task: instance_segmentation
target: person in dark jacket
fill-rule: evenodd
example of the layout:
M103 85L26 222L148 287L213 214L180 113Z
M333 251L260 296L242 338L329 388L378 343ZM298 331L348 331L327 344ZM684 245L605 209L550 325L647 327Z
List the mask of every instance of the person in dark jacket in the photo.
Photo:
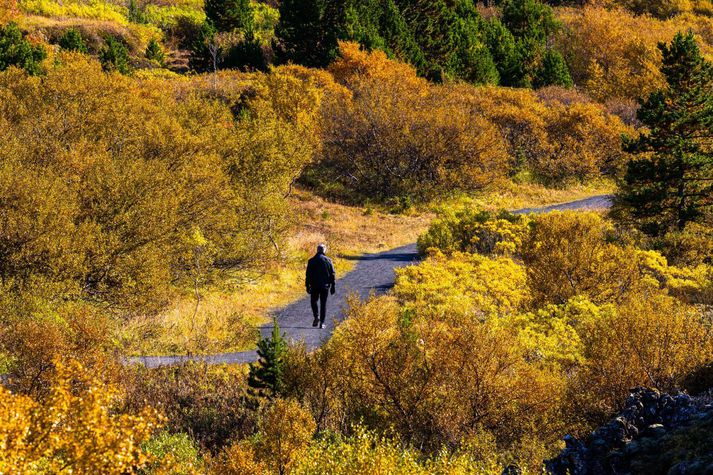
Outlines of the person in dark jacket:
M310 296L310 300L314 318L312 325L314 327L324 328L324 324L326 316L326 306L328 293L335 294L335 271L331 259L326 256L326 244L318 244L316 255L309 259L306 271L306 289ZM319 310L317 303L319 300Z

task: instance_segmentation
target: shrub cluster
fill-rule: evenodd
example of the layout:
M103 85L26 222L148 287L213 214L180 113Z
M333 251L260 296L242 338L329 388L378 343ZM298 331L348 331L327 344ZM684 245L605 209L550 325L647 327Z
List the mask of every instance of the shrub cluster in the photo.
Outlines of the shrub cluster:
M322 104L324 159L306 176L305 181L331 194L358 201L366 199L387 200L405 196L418 202L454 190L478 190L495 179L526 170L542 181L553 184L605 174L616 174L623 166L625 155L620 148L620 134L633 131L598 104L570 101L566 94L560 99L555 91L549 91L547 104L531 91L493 88L477 88L466 85L433 85L418 77L415 70L407 65L390 60L381 52L368 53L353 43L341 43L341 56L329 69L337 83L346 88Z

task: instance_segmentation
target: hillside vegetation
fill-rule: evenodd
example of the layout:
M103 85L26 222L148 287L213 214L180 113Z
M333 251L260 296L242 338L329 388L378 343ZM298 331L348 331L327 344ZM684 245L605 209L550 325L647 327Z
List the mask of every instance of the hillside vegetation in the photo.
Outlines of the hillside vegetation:
M707 1L596 2L393 0L205 0L12 0L0 7L0 473L215 474L540 473L544 461L590 444L589 432L636 405L626 398L635 386L664 405L679 391L695 391L700 421L663 419L635 429L652 433L666 448L658 457L631 430L615 441L613 451L626 449L625 467L703 466L711 460L697 442L711 437L705 396L713 387L710 369L713 358L713 150L713 8ZM353 297L332 337L314 352L286 342L278 330L259 341L257 328L277 309L303 294L304 261L321 241L328 241L340 276L352 268L354 256L417 242L423 261L398 271L393 291L361 301ZM200 354L248 349L258 345L260 360L249 367L188 364L151 370L125 363L132 354ZM506 211L613 192L612 212L557 212L526 216Z

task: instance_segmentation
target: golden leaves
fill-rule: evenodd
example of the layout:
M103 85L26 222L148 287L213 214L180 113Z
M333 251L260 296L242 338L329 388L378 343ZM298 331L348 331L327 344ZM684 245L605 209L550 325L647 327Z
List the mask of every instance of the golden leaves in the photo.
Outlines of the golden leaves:
M25 473L40 470L50 473L103 474L123 474L134 470L148 460L141 447L158 426L160 420L156 412L150 409L145 409L137 414L119 414L114 411L120 395L116 387L105 383L97 376L91 374L76 360L56 360L53 382L46 397L35 401L26 396L13 394L4 388L0 388L0 447L0 473Z

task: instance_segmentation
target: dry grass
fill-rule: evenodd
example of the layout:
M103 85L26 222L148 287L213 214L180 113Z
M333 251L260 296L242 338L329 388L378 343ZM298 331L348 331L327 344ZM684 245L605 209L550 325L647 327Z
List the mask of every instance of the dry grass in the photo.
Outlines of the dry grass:
M98 19L73 17L50 17L26 14L21 17L20 24L23 29L31 33L34 38L47 42L55 43L68 29L73 28L78 29L91 51L97 51L104 45L104 37L109 36L119 38L126 43L132 53L143 52L150 38L161 38L161 33L155 26L130 23L124 24L117 22Z
M482 194L471 197L475 205L488 210L496 210L503 209L514 210L524 208L537 207L567 202L574 201L592 196L613 193L616 186L610 181L599 180L584 184L579 184L564 188L547 188L538 184L516 184L506 181L494 184L490 190Z
M284 250L284 260L257 274L244 272L223 276L219 284L200 290L200 302L196 305L195 294L190 292L176 299L173 305L157 317L133 320L125 325L122 337L125 348L129 353L150 355L163 354L206 354L254 348L259 326L268 321L271 312L303 296L304 263L321 241L327 243L338 274L343 275L351 270L355 261L344 258L370 252L378 252L414 242L427 227L433 216L432 209L444 203L438 203L400 215L389 214L369 207L352 207L328 202L305 191L297 191L291 201L295 214L295 225ZM602 182L562 190L548 189L538 185L507 183L498 183L489 191L474 197L454 198L447 203L468 199L477 206L487 209L514 209L570 201L613 191L612 184Z
M121 338L127 353L149 355L172 354L207 354L253 348L258 334L257 328L268 320L270 312L304 295L304 264L319 242L327 242L339 276L352 269L354 261L342 258L369 252L376 252L412 242L428 225L431 216L427 213L408 215L391 215L376 211L334 204L300 191L292 200L296 220L294 229L283 252L285 256L284 261L258 273L243 272L223 276L218 285L198 290L201 296L197 306L194 292L178 297L173 305L158 316L134 319L125 324Z

